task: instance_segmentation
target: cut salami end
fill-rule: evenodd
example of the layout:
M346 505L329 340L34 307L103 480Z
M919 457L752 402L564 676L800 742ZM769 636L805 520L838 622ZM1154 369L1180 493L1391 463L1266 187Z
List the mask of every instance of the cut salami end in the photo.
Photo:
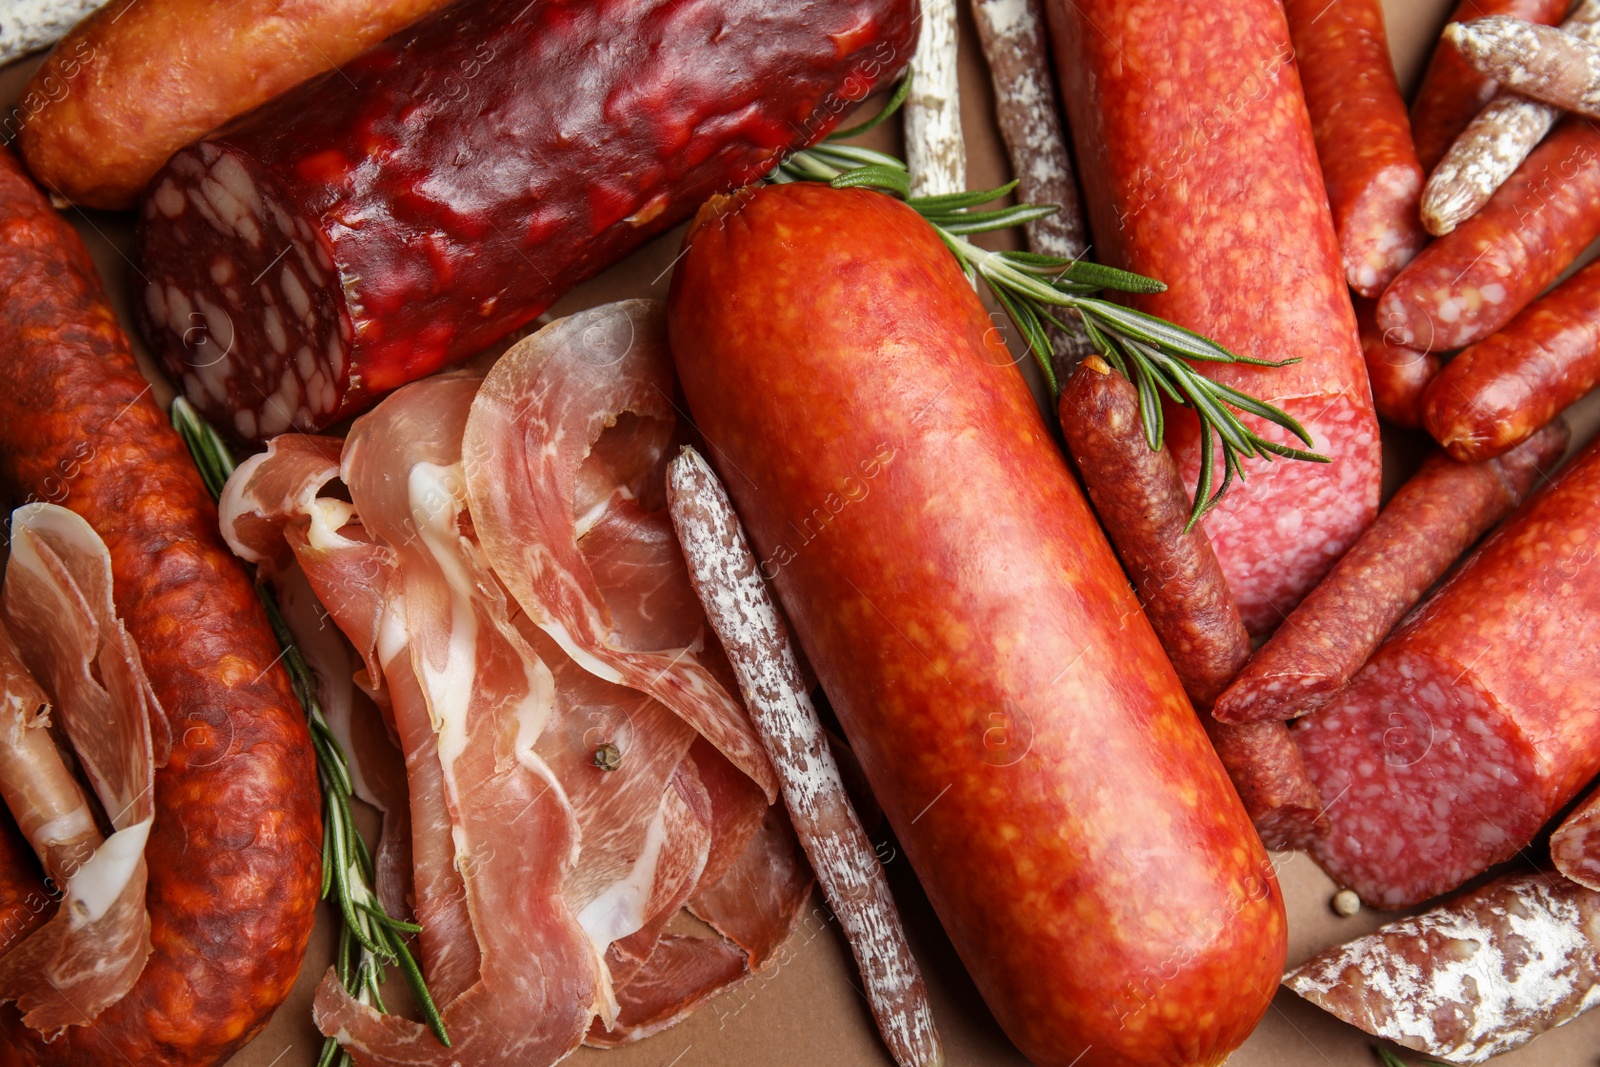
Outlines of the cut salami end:
M176 240L144 243L140 253L147 282L138 311L142 328L192 404L247 440L291 430L309 431L335 421L361 391L361 382L348 380L348 360L353 331L343 283L317 221L306 217L276 181L245 155L217 142L203 142L177 153L143 205L147 231L151 220L204 220L197 224L164 227ZM419 349L418 362L430 355Z
M1295 731L1316 785L1329 802L1330 832L1313 846L1313 855L1335 880L1351 887L1369 904L1387 908L1405 907L1446 891L1511 856L1537 831L1547 814L1533 746L1491 696L1465 677L1461 664L1409 651L1375 660L1338 702L1307 720Z

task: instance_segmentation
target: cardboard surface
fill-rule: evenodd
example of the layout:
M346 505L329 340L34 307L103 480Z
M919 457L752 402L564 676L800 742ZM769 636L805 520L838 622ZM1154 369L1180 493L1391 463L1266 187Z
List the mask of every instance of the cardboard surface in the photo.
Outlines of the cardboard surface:
M886 1065L892 1063L878 1041L843 937L818 897L774 969L713 1001L685 1022L640 1044L614 1051L580 1050L570 1062L590 1067L689 1067L697 1065ZM1025 1062L999 1031L943 934L902 855L886 851L889 876L930 989L933 1011L952 1064L1013 1065ZM1280 989L1272 1009L1246 1045L1229 1062L1232 1067L1373 1067L1372 1039ZM333 951L334 914L325 903L296 989L261 1036L231 1061L231 1067L311 1067L322 1042L311 1023L310 1002ZM1305 855L1286 853L1274 856L1288 906L1291 963L1376 927L1393 916L1366 910L1354 918L1338 919L1328 906L1336 887ZM961 72L971 188L997 185L1010 178L992 115L992 93L964 3ZM681 229L658 240L561 301L552 312L559 315L627 296L666 296L670 266L678 250ZM1412 89L1452 4L1449 0L1385 0L1392 52L1405 89ZM92 250L125 323L136 272L130 259L131 217L73 210L68 213ZM1600 1011L1494 1061L1507 1067L1592 1067L1600 1062ZM1414 469L1428 445L1424 435L1385 429L1385 485L1388 493ZM0 70L0 99L8 109L37 61L37 57ZM1600 394L1567 413L1580 441L1600 427ZM982 242L995 247L1012 246L1012 235L988 235ZM157 377L157 394L165 403L172 390ZM884 131L883 145L892 147L893 131Z

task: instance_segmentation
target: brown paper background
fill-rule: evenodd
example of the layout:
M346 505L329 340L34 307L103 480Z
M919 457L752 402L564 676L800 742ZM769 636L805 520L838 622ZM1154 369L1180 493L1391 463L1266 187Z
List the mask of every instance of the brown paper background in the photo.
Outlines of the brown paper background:
M614 1051L579 1050L571 1061L589 1067L697 1067L701 1065L887 1065L891 1062L876 1035L843 937L814 895L812 909L789 942L783 963L707 1004L688 1020L640 1044ZM952 1065L1017 1065L1025 1062L999 1031L944 936L903 857L891 854L886 866L915 951L928 980L933 1012ZM1232 1067L1373 1067L1372 1039L1282 990L1257 1031L1229 1062ZM261 1035L231 1061L231 1067L311 1067L322 1042L310 1021L310 998L332 955L335 913L324 903L304 967L293 993ZM1304 854L1282 853L1274 857L1288 906L1291 964L1331 944L1368 932L1389 917L1369 910L1349 919L1336 918L1327 905L1336 887ZM961 82L971 188L999 185L1010 177L992 115L992 95L966 4L962 3ZM682 233L675 230L568 296L552 310L560 315L624 296L666 296L668 272ZM1392 55L1406 91L1413 88L1452 3L1448 0L1384 0ZM68 214L89 245L126 324L132 277L130 216L72 210ZM1599 1011L1494 1062L1505 1067L1592 1067L1600 1062ZM1386 490L1391 491L1415 466L1428 445L1425 436L1384 427ZM0 70L0 102L10 107L37 57ZM1600 426L1599 394L1567 413L1582 441ZM983 243L1007 247L1009 237L995 235ZM893 148L894 132L886 130L881 145ZM157 379L163 403L172 392Z

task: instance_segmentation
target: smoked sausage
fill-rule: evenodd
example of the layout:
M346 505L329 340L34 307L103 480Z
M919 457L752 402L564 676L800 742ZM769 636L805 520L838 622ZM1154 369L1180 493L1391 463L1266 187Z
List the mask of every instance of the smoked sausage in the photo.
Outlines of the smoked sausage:
M1008 1035L1033 1062L1049 1067L1174 1067L1219 1063L1252 1029L1269 1005L1286 954L1281 896L1265 853L1124 575L989 316L936 232L910 208L879 193L799 183L748 190L708 203L690 230L669 297L669 335L684 394L759 558L896 834L969 971Z
M1300 359L1283 368L1199 362L1195 371L1279 406L1306 427L1328 464L1247 461L1247 483L1232 490L1203 523L1248 628L1259 635L1275 627L1371 520L1379 504L1380 462L1377 426L1340 253L1282 5L1276 0L1238 0L1224 5L1200 0L1047 0L1063 97L1069 113L1097 259L1166 282L1166 292L1133 298L1138 308L1214 339L1241 355L1269 360ZM1197 482L1200 446L1196 420L1188 409L1169 409L1168 442L1190 487ZM1286 431L1246 415L1243 420L1268 438L1287 443Z
M1594 556L1600 541L1600 443L1593 443L1498 529L1388 640L1335 700L1294 727L1313 779L1330 803L1331 831L1313 847L1313 856L1334 878L1380 908L1405 907L1451 889L1514 854L1600 770L1600 594L1600 569Z
M7 144L14 138L35 179L53 192L81 205L103 209L130 209L152 175L181 147L304 80L345 63L371 45L451 0L195 0L141 0L137 3L109 3L72 29L22 90L23 107L3 134Z
M1406 429L1421 426L1423 392L1442 367L1442 359L1434 353L1393 343L1396 331L1385 328L1376 319L1376 302L1357 296L1354 300L1363 353L1377 413L1392 424Z
M1456 138L1497 92L1497 83L1473 69L1453 46L1442 40L1435 48L1412 104L1410 115L1412 132L1420 164L1425 172L1432 172ZM1508 15L1528 21L1549 25L1559 22L1570 5L1570 0L1461 0L1450 17L1450 22L1464 22L1491 15Z
M1423 424L1450 454L1461 460L1481 460L1500 455L1531 435L1600 383L1600 264L1589 265L1525 309L1503 329L1457 355L1422 396Z
M1377 318L1388 327L1394 344L1434 351L1457 349L1480 341L1504 327L1568 267L1600 232L1600 128L1587 119L1570 118L1561 122L1478 212L1426 248L1394 280L1378 301Z
M156 817L146 850L152 953L132 990L87 1026L75 1026L48 1044L8 1005L0 1016L0 1065L71 1064L81 1067L134 1063L183 1067L222 1062L256 1033L287 994L299 972L320 887L321 826L314 759L303 713L293 695L273 635L250 580L220 537L215 509L180 439L168 424L139 373L83 244L26 177L11 152L0 152L0 350L7 389L0 393L0 486L17 497L62 504L88 520L110 549L117 612L142 653L147 676L170 722L170 761L155 774Z
M1285 0L1284 6L1348 282L1360 295L1374 299L1428 240L1418 211L1424 177L1413 143L1410 123L1391 62L1380 0Z
M688 217L706 198L761 177L785 151L825 136L845 111L907 64L914 38L914 0L866 0L853 4L770 4L760 0L607 0L583 4L541 0L486 0L439 11L340 69L308 82L176 155L153 181L141 208L138 257L147 282L138 304L143 331L193 405L240 439L264 439L290 428L313 431L367 407L385 392L475 353L537 316L567 290Z
M1090 356L1075 370L1058 399L1061 427L1072 459L1108 537L1136 589L1142 607L1202 721L1264 844L1273 850L1294 847L1319 828L1323 806L1285 725L1276 723L1241 726L1219 722L1209 713L1216 699L1250 657L1251 641L1204 532L1188 526L1189 504L1175 463L1167 449L1151 450L1143 433L1137 389L1097 356Z

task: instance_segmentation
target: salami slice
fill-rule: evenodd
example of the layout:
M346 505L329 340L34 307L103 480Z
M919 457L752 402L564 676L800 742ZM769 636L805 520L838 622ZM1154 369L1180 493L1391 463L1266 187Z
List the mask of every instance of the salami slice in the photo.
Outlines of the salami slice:
M1591 889L1600 889L1600 790L1591 794L1565 819L1552 836L1550 844L1551 856L1558 869L1567 877Z
M1514 854L1600 770L1600 599L1600 449L1593 443L1547 487L1528 501L1386 643L1336 700L1295 728L1313 780L1330 803L1331 832L1312 851L1325 870L1374 905L1401 908L1448 890Z
M1474 1065L1522 1045L1600 1003L1600 895L1556 875L1532 872L1506 877L1417 915L1387 925L1370 935L1327 950L1288 971L1283 984L1323 1009L1371 1034L1455 1064Z
M901 67L910 55L913 5L907 0L819 6L771 5L755 0L612 0L576 5L546 0L486 0L451 8L415 24L342 67L284 94L175 156L152 181L141 209L137 254L146 284L138 312L147 339L198 410L244 439L263 439L290 428L312 431L369 406L384 393L470 355L532 319L568 289L682 220L709 196L760 177L782 152L824 136L848 107Z
M1300 362L1281 367L1204 363L1196 371L1276 404L1301 421L1330 464L1249 462L1247 484L1235 488L1204 523L1247 627L1257 634L1272 630L1318 580L1377 512L1380 484L1377 425L1333 222L1282 6L1275 0L1133 4L1110 0L1050 0L1047 7L1098 258L1163 280L1167 291L1137 298L1139 308L1204 334L1247 356ZM1169 443L1190 486L1198 476L1200 443L1193 415L1182 408L1169 413ZM1283 431L1255 420L1254 427L1273 440L1286 441Z

